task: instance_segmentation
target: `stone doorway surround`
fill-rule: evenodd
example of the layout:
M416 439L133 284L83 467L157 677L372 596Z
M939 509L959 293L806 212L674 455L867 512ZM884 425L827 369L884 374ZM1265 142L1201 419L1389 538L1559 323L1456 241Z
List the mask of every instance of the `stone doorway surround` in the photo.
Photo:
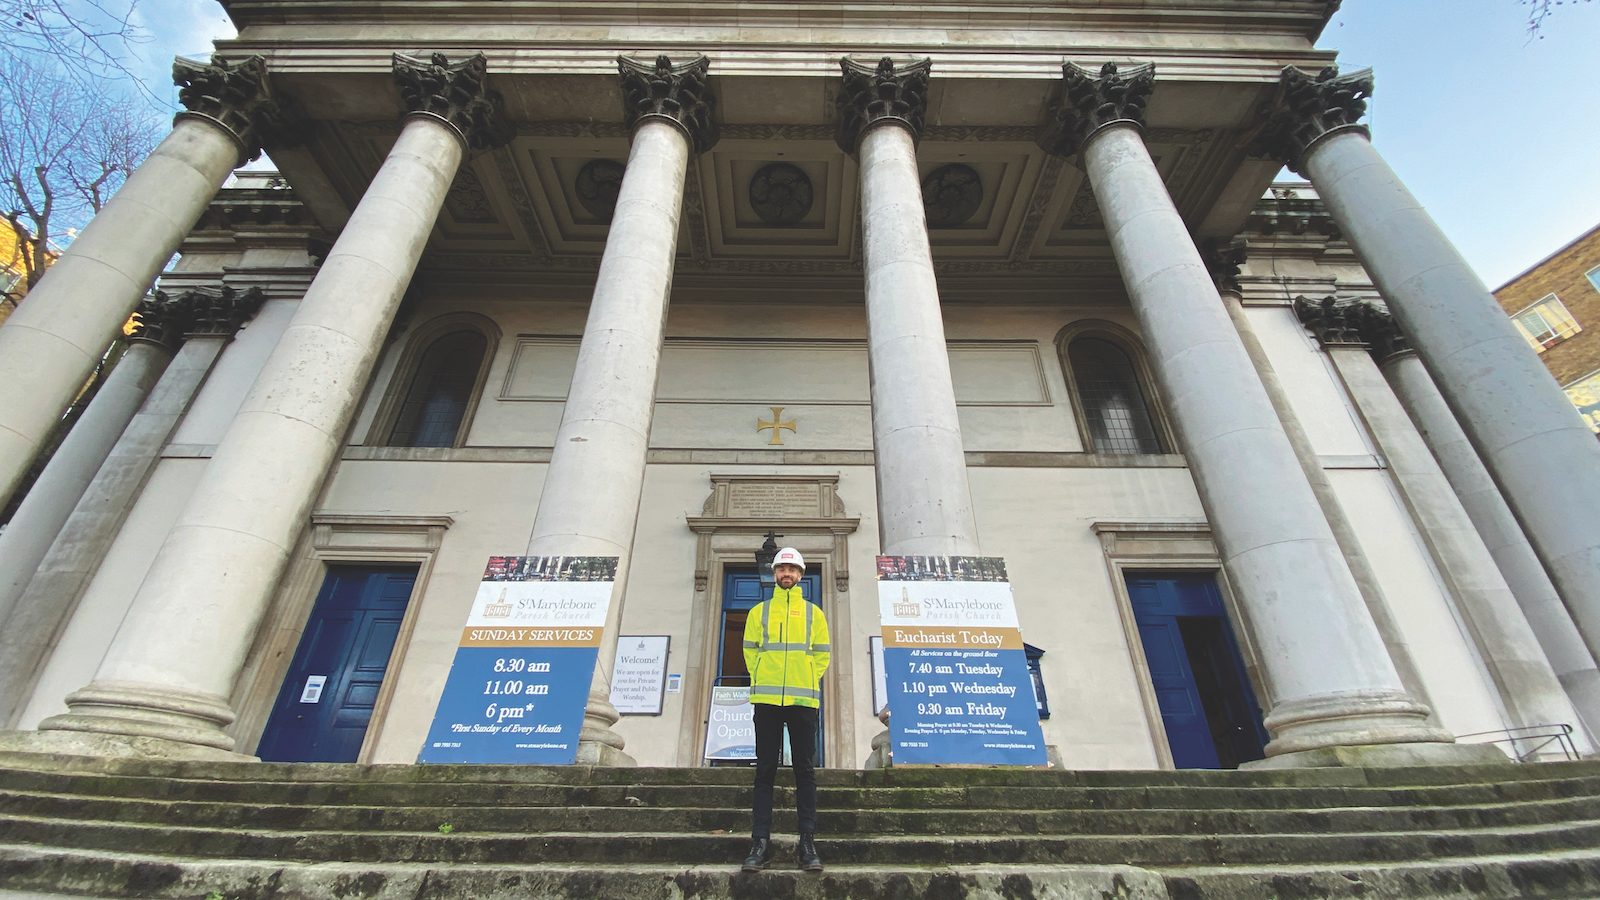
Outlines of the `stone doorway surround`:
M695 576L684 690L686 695L677 751L678 765L701 766L712 683L716 669L723 578L726 567L751 567L769 529L781 535L780 546L794 546L806 559L808 572L821 570L822 607L829 623L833 659L824 682L825 756L830 768L855 768L854 720L852 711L854 654L850 608L848 538L858 528L859 518L846 517L843 501L837 496L838 474L764 475L711 475L712 489L700 516L687 517L685 525L697 534Z
M1100 540L1125 636L1154 749L1162 769L1176 769L1125 580L1127 570L1213 573L1233 629L1252 689L1263 709L1271 709L1273 696L1260 667L1252 626L1235 597L1206 520L1094 521L1090 527Z
M396 515L319 512L311 516L311 526L302 537L263 621L231 704L240 714L230 729L241 752L253 753L262 735L330 564L417 564L417 578L392 651L357 762L370 764L379 742L435 560L445 532L453 523L452 517L432 515Z

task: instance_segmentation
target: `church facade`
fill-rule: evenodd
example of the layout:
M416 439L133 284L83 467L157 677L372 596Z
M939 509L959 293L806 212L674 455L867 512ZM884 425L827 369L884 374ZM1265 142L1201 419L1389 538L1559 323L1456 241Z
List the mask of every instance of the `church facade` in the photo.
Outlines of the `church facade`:
M834 662L822 686L822 765L883 766L876 557L886 554L1004 558L1054 764L1076 769L1477 762L1592 754L1600 727L1600 553L1600 447L1536 356L1378 154L1362 121L1371 73L1340 73L1315 42L1338 2L1233 0L996 6L966 2L641 5L233 2L226 5L240 32L209 62L177 62L183 105L171 134L0 331L0 367L15 390L0 403L0 440L23 468L129 310L142 322L124 361L0 537L2 748L89 754L413 763L422 748L488 559L507 556L613 556L621 561L585 719L580 764L710 765L716 689L746 684L738 643L768 533L806 556L808 596L829 616ZM611 701L618 642L667 639L657 710L621 714ZM276 172L232 170L265 149Z

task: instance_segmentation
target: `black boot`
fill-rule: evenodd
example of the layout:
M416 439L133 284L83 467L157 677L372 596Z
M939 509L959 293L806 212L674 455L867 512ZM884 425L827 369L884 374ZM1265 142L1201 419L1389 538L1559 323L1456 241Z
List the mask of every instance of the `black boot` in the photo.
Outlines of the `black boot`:
M765 837L753 838L750 852L742 865L742 871L747 872L760 871L772 856L772 848L769 839Z
M799 863L802 869L809 872L819 872L823 871L823 865L815 846L814 835L807 833L800 834L798 849Z

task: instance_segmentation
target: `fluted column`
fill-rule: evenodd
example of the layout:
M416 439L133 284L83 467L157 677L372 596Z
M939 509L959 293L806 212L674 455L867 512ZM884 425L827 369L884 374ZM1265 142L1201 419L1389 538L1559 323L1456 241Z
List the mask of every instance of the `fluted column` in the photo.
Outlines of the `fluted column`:
M1527 533L1593 653L1600 647L1600 442L1475 273L1373 146L1362 119L1374 84L1370 69L1341 76L1334 66L1314 76L1290 66L1283 71L1281 91L1252 150L1282 160L1309 179L1354 248Z
M1514 516L1417 355L1390 316L1369 313L1363 317L1362 333L1388 382L1438 464L1512 592L1556 676L1592 738L1600 738L1600 669Z
M264 296L256 287L241 293L225 287L218 294L192 290L161 304L172 309L159 321L142 315L140 329L151 336L153 322L165 323L159 339L171 343L187 337L82 494L35 569L0 630L0 727L12 727L27 705L44 661L48 658L156 464L161 451L234 331L260 307Z
M215 56L209 65L178 59L172 70L183 106L170 133L74 239L0 331L0 437L0 504L8 497L107 348L233 169L259 155L263 140L285 143L294 139L293 122L271 88L263 59L255 56L234 64Z
M874 445L882 553L892 555L978 555L980 551L951 376L938 290L928 238L915 148L923 126L930 60L899 68L886 56L873 68L847 58L840 61L844 79L838 98L839 146L859 159Z
M1515 728L1568 723L1576 727L1575 743L1586 756L1594 746L1495 562L1421 436L1369 354L1368 324L1386 316L1364 302L1341 303L1330 297L1318 303L1299 297L1295 309L1323 346L1384 458L1449 594L1454 600Z
M1066 94L1056 129L1046 137L1052 151L1079 154L1101 209L1118 265L1178 431L1181 444L1238 599L1246 607L1274 704L1264 720L1274 739L1267 745L1268 765L1370 764L1459 757L1450 734L1427 723L1428 709L1406 693L1281 424L1142 139L1144 104L1154 85L1154 67L1146 63L1122 74L1110 63L1097 74L1065 64Z
M1409 645L1393 615L1377 575L1311 441L1300 420L1244 308L1237 278L1239 267L1246 261L1243 244L1227 248L1209 246L1201 253L1224 304L1257 373L1341 551L1406 692L1416 700L1431 707L1431 701ZM1432 724L1439 724L1436 710L1429 716Z
M275 585L344 438L351 416L464 153L506 139L498 96L487 90L483 55L453 64L437 53L430 61L395 55L394 72L409 113L394 144L338 238L213 456L154 561L92 683L67 697L69 712L41 722L41 735L81 753L229 756L234 742L224 729L235 716L227 701Z
M705 82L709 61L703 56L676 67L663 55L652 64L620 57L625 123L632 131L632 146L609 231L572 380L528 545L528 555L618 556L618 573L593 677L576 759L577 764L634 766L621 736L611 729L620 717L609 701L609 668L613 661L643 483L659 361L672 282L680 210L689 159L716 143L711 96Z

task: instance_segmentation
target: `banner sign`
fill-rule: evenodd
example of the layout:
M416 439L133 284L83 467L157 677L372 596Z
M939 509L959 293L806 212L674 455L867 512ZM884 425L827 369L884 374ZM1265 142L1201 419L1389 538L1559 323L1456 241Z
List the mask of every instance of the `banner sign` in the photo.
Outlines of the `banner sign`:
M488 763L573 764L616 573L617 557L490 557L476 596L418 763Z
M704 758L708 760L755 760L754 709L749 700L750 688L746 686L730 687L717 686L712 688L712 694L706 734Z
M610 701L621 715L662 715L670 642L670 636L638 636L622 635L618 639L610 685Z
M877 573L893 764L966 764L1043 766L1048 764L1034 691L1003 559L984 557L877 557Z

